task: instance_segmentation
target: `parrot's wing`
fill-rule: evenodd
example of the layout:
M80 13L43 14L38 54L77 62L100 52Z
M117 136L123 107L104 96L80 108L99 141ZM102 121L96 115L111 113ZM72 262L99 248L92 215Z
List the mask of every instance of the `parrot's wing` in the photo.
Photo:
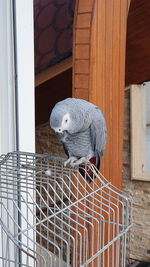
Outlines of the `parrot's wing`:
M95 152L101 157L103 154L105 149L106 139L106 126L104 117L102 112L97 106L96 108L95 106L94 111L92 114L92 122L90 127L91 131L91 138L92 146Z
M62 142L65 153L69 159L69 153L64 143Z

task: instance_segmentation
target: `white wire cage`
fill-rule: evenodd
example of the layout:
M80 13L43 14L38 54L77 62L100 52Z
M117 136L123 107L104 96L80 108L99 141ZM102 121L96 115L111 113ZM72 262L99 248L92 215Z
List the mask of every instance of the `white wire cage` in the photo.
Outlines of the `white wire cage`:
M131 203L128 196L105 179L105 177L91 164L85 168L92 171L94 179L89 183L80 173L78 169L71 169L63 166L64 159L50 156L46 154L42 155L22 152L14 152L6 155L2 155L0 159L0 233L1 237L0 256L0 266L9 267L33 266L42 267L77 267L81 266L96 267L125 267L126 263L126 235L131 225Z

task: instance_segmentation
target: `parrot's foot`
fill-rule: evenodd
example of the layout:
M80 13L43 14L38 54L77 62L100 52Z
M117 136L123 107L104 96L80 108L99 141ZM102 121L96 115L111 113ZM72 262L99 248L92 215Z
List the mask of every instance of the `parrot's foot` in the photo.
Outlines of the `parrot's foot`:
M65 168L67 165L73 166L73 163L77 161L77 157L74 157L72 156L68 158L69 159L65 161L64 164Z
M75 167L80 165L84 163L84 164L88 165L86 164L89 164L89 160L87 158L83 157L81 157L81 158L75 161L70 165L73 167Z

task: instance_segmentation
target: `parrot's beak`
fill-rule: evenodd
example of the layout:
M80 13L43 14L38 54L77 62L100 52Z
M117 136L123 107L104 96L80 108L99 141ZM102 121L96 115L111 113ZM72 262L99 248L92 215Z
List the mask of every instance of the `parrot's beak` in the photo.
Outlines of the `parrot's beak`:
M59 133L60 132L55 133L61 137L63 136L63 132Z
M63 138L64 135L63 132L57 132L59 131L55 132L56 134L59 138Z

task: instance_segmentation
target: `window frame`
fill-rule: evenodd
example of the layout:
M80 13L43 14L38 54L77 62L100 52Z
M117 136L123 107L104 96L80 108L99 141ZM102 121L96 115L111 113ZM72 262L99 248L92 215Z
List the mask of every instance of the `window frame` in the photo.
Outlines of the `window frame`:
M11 152L15 150L30 152L35 152L35 110L34 75L34 45L33 0L27 0L23 1L17 0L10 0L6 1L0 1L0 19L2 27L0 29L0 56L1 60L0 69L0 154ZM7 238L4 238L0 244L0 258L3 253L3 249L7 247ZM15 218L16 215L10 202L8 207L10 215ZM16 254L13 244L11 250L11 260L16 259ZM33 248L33 243L23 238L23 242L32 248ZM29 188L28 193L35 198L32 188ZM28 219L28 223L33 223L33 213ZM35 266L33 259L30 259L29 266ZM30 235L35 241L35 236L33 231L31 231ZM21 255L20 249L17 254L18 260ZM27 226L22 223L21 225L22 229ZM23 203L20 209L24 210ZM2 233L0 227L0 237ZM26 212L24 212L24 216L26 217ZM2 257L0 260L0 265L1 263ZM1 213L1 206L0 211Z
M150 171L146 171L146 137L146 106L145 95L144 84L138 84L140 85L133 84L135 85L131 85L131 92L130 96L131 104L131 179L133 180L150 181Z
M16 120L15 97L15 75L14 52L14 47L13 24L13 18L12 14L13 12L13 8L12 1L0 1L0 21L2 26L0 29L0 56L1 60L0 69L0 154L7 153L11 151L16 150Z
M17 117L17 133L18 149L21 151L31 152L35 152L35 97L34 62L34 21L33 0L19 1L21 0L15 0L14 4L15 16L15 49L17 79L16 82Z

